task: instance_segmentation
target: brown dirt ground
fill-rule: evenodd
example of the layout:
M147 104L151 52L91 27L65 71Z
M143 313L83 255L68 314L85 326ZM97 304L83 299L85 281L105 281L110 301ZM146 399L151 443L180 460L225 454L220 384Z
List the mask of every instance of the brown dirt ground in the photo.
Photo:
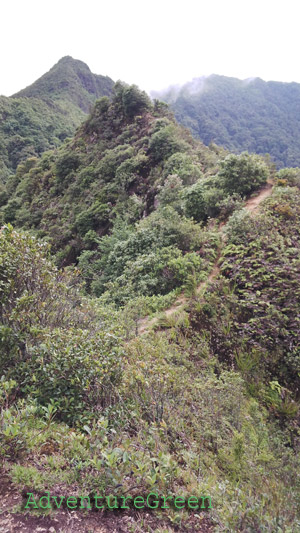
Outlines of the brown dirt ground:
M188 533L212 533L214 528L208 516L203 514L198 517L191 513L190 517L183 527L173 527L166 520L146 511L120 512L71 511L64 509L57 510L48 515L35 515L28 510L24 514L16 510L25 501L22 497L21 491L16 489L4 473L0 471L0 533L124 533L153 533L159 526L169 533L177 532Z
M272 190L273 186L271 182L268 182L266 186L259 192L259 194L247 200L245 206L247 210L251 212L255 210L260 204L260 203L272 194Z

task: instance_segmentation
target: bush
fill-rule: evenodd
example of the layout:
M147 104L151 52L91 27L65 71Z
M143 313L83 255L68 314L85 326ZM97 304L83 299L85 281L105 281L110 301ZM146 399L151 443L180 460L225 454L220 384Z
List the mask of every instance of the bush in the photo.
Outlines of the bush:
M124 112L127 117L132 119L134 116L139 115L151 107L151 100L144 91L140 91L136 85L132 85L127 87L125 86L123 90L123 102Z
M120 361L117 337L105 331L99 324L92 326L94 311L92 307L80 297L76 283L76 277L58 272L49 259L49 248L28 235L15 232L11 226L5 226L0 233L0 376L4 374L6 380L16 381L17 396L36 398L40 404L47 405L52 398L57 403L59 416L70 422L90 416L109 403L112 396L111 384L116 382L120 374Z
M204 191L203 198L205 205L205 214L209 217L215 217L219 214L220 208L220 204L224 199L224 192L221 188L212 187Z
M244 152L240 155L229 154L220 164L220 170L218 174L221 185L228 194L237 193L243 196L249 194L260 187L265 184L269 175L269 170L262 158L256 155L251 155L246 152Z
M230 215L236 210L242 208L242 199L240 195L236 193L233 193L235 194L226 197L219 201L218 205L219 213L219 217L225 219Z
M139 153L134 157L128 159L121 163L116 170L115 175L118 183L125 189L132 183L136 180L147 164L148 160L147 156L143 153Z
M171 246L138 256L135 260L127 262L121 275L105 285L109 293L109 297L113 299L118 305L123 304L135 296L139 296L165 295L174 289L183 285L188 279L191 274L200 272L203 262L199 256L194 252L183 255L181 251Z
M190 217L197 221L201 221L207 219L207 212L205 199L204 195L206 190L205 185L203 181L199 181L194 184L183 191L184 208L186 216Z
M177 129L174 124L170 123L169 125L163 127L154 133L150 139L149 146L149 150L151 154L154 161L158 162L162 161L166 159L176 152L180 152L180 150L184 150L185 146L183 142L177 135Z
M233 213L233 214L229 219L226 226L225 230L228 237L230 243L239 244L246 243L248 238L247 235L250 230L252 219L251 221L251 216L246 209L241 209Z
M182 181L184 185L190 185L194 183L203 177L200 165L198 161L195 162L189 154L178 152L180 153L175 153L169 158L165 164L163 176L166 177L170 174L177 174Z
M276 176L277 180L276 183L277 185L286 186L284 185L296 186L300 189L300 168L284 168L279 171Z
M71 151L69 152L63 152L59 158L56 163L56 171L57 175L60 179L64 179L70 172L76 170L80 164L80 160L79 155Z
M164 206L171 205L176 211L181 212L181 205L182 203L181 198L181 194L183 190L182 181L177 174L172 174L167 177L163 186L161 187L157 197L160 206Z
M114 395L112 384L117 384L120 377L120 360L116 337L103 331L91 334L90 330L83 330L76 328L64 329L60 328L49 331L45 330L40 336L42 341L27 346L26 360L20 361L17 368L9 368L6 375L18 382L22 395L36 398L39 404L46 406L51 401L55 402L60 418L72 424L78 420L82 422L109 405L111 399Z

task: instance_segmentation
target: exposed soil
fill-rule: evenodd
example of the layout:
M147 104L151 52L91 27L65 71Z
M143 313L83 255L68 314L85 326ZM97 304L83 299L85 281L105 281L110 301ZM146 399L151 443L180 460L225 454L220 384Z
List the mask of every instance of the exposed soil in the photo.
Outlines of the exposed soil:
M248 199L245 203L245 207L250 213L257 209L261 202L271 195L273 186L271 182L268 182L266 186L260 190L257 195ZM207 279L199 284L196 290L196 294L200 294L218 275L220 270L218 264L221 254L219 253L214 263L211 271ZM165 316L169 317L184 306L187 302L188 298L181 294L172 305L164 311ZM157 321L155 317L149 320L149 318L145 317L139 321L138 331L139 335L143 334L149 330ZM225 236L223 228L225 226L225 222L220 222L219 229L222 235L222 241L225 242Z
M266 186L262 189L261 190L258 195L251 198L246 201L245 208L250 212L254 211L260 204L260 203L272 194L272 190L273 186L271 182L268 182Z
M55 510L48 515L34 515L31 510L24 514L15 510L16 506L20 507L23 501L21 491L17 491L7 477L0 470L0 533L123 533L153 533L159 526L169 533L177 532L188 533L196 532L201 533L212 533L214 529L209 518L205 515L195 516L192 512L186 524L181 527L170 526L166 520L146 511L118 512L71 511L64 509Z

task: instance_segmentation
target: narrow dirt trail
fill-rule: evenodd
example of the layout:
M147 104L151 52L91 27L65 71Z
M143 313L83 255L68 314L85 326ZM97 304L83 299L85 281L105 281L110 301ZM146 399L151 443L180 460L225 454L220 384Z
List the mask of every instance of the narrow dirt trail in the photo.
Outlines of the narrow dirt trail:
M244 207L250 213L257 209L260 204L268 197L272 194L273 184L268 181L266 186L255 196L247 200ZM221 251L220 249L218 255L212 267L212 269L207 279L199 284L196 289L196 294L199 295L218 275L220 271L218 264L221 255ZM187 302L188 298L182 294L176 300L169 308L164 311L165 316L169 317L184 306ZM156 317L150 319L146 317L139 321L138 334L140 335L148 331L150 327L154 325L157 321ZM222 235L222 242L225 242L225 234L223 228L225 224L223 221L219 226L219 230Z
M247 200L245 204L245 208L250 212L252 212L259 206L261 202L271 195L272 193L273 186L271 182L268 182L266 186L262 189L258 195L254 197Z

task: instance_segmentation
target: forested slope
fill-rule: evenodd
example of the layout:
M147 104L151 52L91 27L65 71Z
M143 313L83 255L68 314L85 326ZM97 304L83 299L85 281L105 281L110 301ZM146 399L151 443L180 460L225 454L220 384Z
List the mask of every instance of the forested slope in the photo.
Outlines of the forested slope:
M89 112L96 99L102 96L111 96L114 83L109 77L95 74L93 74L88 66L82 61L73 59L71 56L65 56L45 74L31 85L13 95L13 98L27 97L28 98L38 98L44 100L59 102L61 106L71 104L87 113Z
M65 138L73 135L76 129L86 116L95 100L99 97L112 94L113 81L107 77L92 74L88 66L81 62L68 56L61 59L51 70L30 86L11 97L0 96L0 182L5 182L10 174L14 173L18 164L30 156L39 156L45 151L60 145Z
M207 178L216 171L218 158L222 151L216 148L209 149L193 139L189 132L178 126L166 107L158 103L153 106L147 96L135 87L119 83L116 87L115 95L111 103L106 96L99 100L89 118L78 131L74 139L68 142L59 151L46 153L40 161L32 158L18 167L16 174L9 179L6 190L8 201L2 208L3 221L28 229L35 229L39 236L45 236L51 243L61 265L79 262L90 290L99 296L110 283L117 284L115 290L119 299L129 298L131 293L151 296L157 293L167 293L182 283L189 270L195 266L196 271L210 259L210 251L202 260L194 253L202 239L206 239L205 232L197 222L183 216L185 200L180 196L186 188L187 194L191 186L200 179ZM161 248L159 259L148 254L151 247L154 251ZM199 220L207 218L209 213L203 203L203 213L199 214ZM169 200L170 195L178 198L176 209ZM218 202L226 197L226 193L218 191ZM133 274L136 268L140 270L138 278ZM131 282L124 275L124 268L128 272ZM155 208L159 203L161 207L158 215ZM172 262L174 273L168 270ZM153 280L150 271L157 272Z
M213 142L235 152L247 151L262 154L269 153L279 167L290 166L296 167L300 165L300 83L266 82L258 78L243 81L223 76L213 75L206 78L196 78L182 86L170 87L167 91L153 92L153 96L158 97L170 104L178 121L185 126L190 128L193 134L207 145Z

